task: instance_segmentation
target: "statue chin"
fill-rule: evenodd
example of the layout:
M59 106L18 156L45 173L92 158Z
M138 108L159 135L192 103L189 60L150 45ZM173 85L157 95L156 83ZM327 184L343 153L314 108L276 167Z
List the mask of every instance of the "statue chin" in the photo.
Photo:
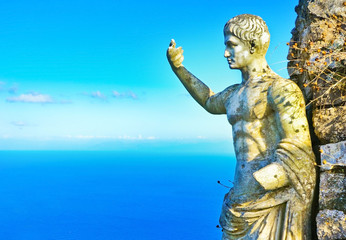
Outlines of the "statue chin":
M229 64L229 68L232 69L238 69L236 65L234 63L230 63L232 64Z

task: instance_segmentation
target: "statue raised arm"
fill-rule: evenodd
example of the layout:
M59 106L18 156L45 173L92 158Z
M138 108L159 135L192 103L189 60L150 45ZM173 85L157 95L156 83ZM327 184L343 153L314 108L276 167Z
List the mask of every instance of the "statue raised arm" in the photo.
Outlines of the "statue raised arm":
M238 239L260 239L301 240L310 239L310 212L315 182L314 156L312 150L308 124L306 119L304 99L300 90L294 82L283 78L272 71L266 62L265 55L269 46L270 36L266 23L259 16L244 14L235 17L228 21L224 28L225 57L231 69L239 69L242 74L242 82L227 88L218 94L214 94L207 86L185 69L182 64L184 51L180 48L176 48L173 39L167 53L168 60L174 72L195 100L210 113L219 114L225 113L232 127L234 147L237 161L233 187L225 197L220 218L220 222L223 229L223 240Z
M190 94L204 109L213 114L226 114L226 110L224 105L226 97L229 93L229 89L225 89L223 92L216 94L206 85L200 80L187 70L182 64L184 59L182 47L176 48L176 42L172 39L169 47L167 51L167 58L170 64L172 69L177 76Z

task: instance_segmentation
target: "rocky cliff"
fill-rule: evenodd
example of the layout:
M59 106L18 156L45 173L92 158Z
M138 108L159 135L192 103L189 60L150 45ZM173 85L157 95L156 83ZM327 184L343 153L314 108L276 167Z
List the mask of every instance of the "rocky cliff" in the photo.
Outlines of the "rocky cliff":
M345 176L346 166L346 77L346 0L300 0L296 9L297 17L295 27L292 31L292 38L289 43L288 66L290 78L297 83L303 92L307 106L307 110L314 149L317 159L316 167L319 173L315 202L316 238L321 239L346 239L346 180Z

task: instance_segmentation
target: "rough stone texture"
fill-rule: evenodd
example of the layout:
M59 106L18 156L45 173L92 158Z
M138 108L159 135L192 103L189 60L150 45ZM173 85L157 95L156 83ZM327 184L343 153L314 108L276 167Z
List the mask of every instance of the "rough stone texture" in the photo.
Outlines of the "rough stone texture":
M346 179L345 175L346 167L346 141L338 143L332 144L322 145L320 149L322 162L321 165L320 186L319 197L319 208L323 210L324 209L333 209L346 212Z
M336 0L316 0L314 1L310 1L314 3L308 5L309 10L314 14L319 17L326 18L333 14L340 16L346 17L346 14L344 5L344 1Z
M319 201L319 205L320 209L333 209L342 211L346 212L346 180L345 176L343 172L336 172L329 171L325 172L322 172L320 176L320 184Z
M316 218L318 239L346 239L345 197L346 193L345 162L346 149L345 145L346 135L346 20L346 0L299 0L299 4L295 9L297 13L296 25L292 32L292 36L288 58L288 68L291 79L296 82L303 92L308 108L308 115L311 134L313 138L314 149L320 149L321 155L321 168L319 196L319 212ZM319 144L327 144L318 148Z
M345 222L346 217L345 213L343 211L331 210L323 210L318 213L317 218L317 224L318 232L317 230L318 238L320 239L327 240L346 239L346 220Z
M313 1L301 0L296 8L297 15L296 26L292 31L292 38L290 44L290 49L288 57L289 61L288 68L291 79L297 83L303 91L306 101L309 105L313 105L313 111L314 116L313 121L315 133L322 144L346 140L345 126L346 124L345 118L346 86L346 55L345 51L346 43L346 4L344 0L317 0ZM324 116L322 112L323 108L327 110Z
M331 143L335 143L346 139L346 106L338 106L336 107L325 108L323 107L319 108L317 107L313 109L312 114L313 125L315 133L319 140L321 144Z
M334 144L329 144L320 146L321 150L322 168L320 169L325 170L330 170L329 166L331 165L343 167L346 167L346 141L345 141Z
M290 61L288 65L289 72L292 80L296 81L302 89L308 101L315 99L324 93L326 99L330 92L335 92L331 98L335 103L336 98L339 104L345 101L345 84L344 80L327 92L329 87L336 84L338 80L345 76L346 55L345 55L346 17L346 7L343 0L318 0L314 1L300 0L299 5L295 8L298 15L296 22L296 26L292 31L292 38L290 44L290 51L288 57ZM318 105L332 104L333 102L328 102L320 101Z
M346 208L346 179L345 175L346 169L346 141L330 144L320 146L321 158L321 171L320 178L319 201L319 207L320 211L316 218L317 224L317 232L319 239L346 239L346 220L345 216Z

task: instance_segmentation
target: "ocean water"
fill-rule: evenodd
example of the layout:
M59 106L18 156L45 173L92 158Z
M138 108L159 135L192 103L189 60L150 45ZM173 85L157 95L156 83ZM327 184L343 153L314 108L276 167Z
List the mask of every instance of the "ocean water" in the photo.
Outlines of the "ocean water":
M26 151L1 151L0 156L0 239L13 240L82 240L86 239L99 240L117 239L122 240L190 240L198 239L219 240L222 232L216 228L224 195L229 190L216 182L219 180L227 185L232 185L229 181L233 179L235 160L231 155L159 154L120 152Z

